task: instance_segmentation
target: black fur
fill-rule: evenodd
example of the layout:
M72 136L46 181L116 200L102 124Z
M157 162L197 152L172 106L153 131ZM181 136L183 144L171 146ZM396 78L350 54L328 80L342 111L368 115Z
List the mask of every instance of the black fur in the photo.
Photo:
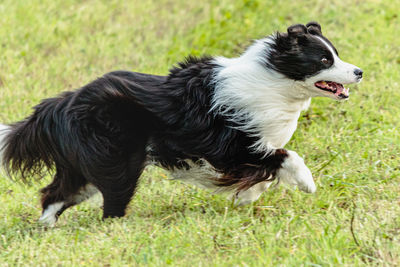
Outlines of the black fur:
M206 159L223 177L214 181L217 185L242 190L273 177L287 155L286 151L281 149L267 156L253 152L249 147L256 142L255 138L237 129L235 123L218 114L210 112L210 101L215 86L211 82L216 67L208 57L199 59L190 57L186 61L171 70L169 76L159 76L123 71L111 72L81 88L73 92L67 92L58 97L44 100L36 107L34 113L26 119L13 125L5 140L4 155L4 164L9 173L18 172L25 178L34 175L41 177L44 167L55 172L53 182L42 190L42 209L55 202L62 201L66 203L60 212L75 204L70 198L89 183L95 185L104 197L104 217L123 216L147 160L152 159L165 169L190 168L184 160L189 159L193 160Z
M332 47L337 55L337 52L333 45L322 35L321 28L319 24L315 22L310 22L305 26L301 24L294 25L289 27L286 33L276 33L275 42L272 46L273 49L266 54L268 65L269 67L283 74L289 78L295 80L304 80L320 71L331 67L334 61L332 53L329 50L316 36L323 39ZM325 58L329 61L324 64L320 59Z

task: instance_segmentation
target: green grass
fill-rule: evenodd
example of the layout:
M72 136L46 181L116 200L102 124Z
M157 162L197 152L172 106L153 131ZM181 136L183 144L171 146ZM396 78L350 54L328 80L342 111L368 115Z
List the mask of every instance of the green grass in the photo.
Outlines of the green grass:
M0 182L0 266L130 266L134 265L175 266L358 266L370 265L391 266L400 265L400 151L400 134L398 129L400 121L400 24L398 1L384 0L344 1L340 0L284 1L217 0L199 1L169 0L138 1L98 1L88 0L44 1L2 0L0 4L0 122L8 123L23 119L39 100L78 87L111 70L122 69L166 75L169 67L189 54L199 55L203 54L235 56L254 39L267 35L276 30L285 31L288 25L316 20L322 24L323 32L333 41L343 59L360 67L366 72L363 83L352 87L350 100L342 104L328 99L314 99L310 109L301 116L298 129L287 147L300 153L313 172L318 188L315 196L281 187L273 189L252 205L235 208L223 197L195 188L166 180L168 173L152 167L146 171L125 218L101 221L100 198L66 211L54 229L46 229L35 223L41 212L37 192L46 181L29 187L12 181L2 175Z

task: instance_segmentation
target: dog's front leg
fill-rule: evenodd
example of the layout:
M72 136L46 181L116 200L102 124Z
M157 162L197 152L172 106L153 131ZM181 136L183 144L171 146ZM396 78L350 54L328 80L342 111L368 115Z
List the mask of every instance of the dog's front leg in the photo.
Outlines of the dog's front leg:
M316 190L316 186L313 179L311 172L305 164L303 159L294 151L286 150L287 156L282 163L280 167L276 172L275 177L279 181L293 186L297 186L301 190L308 193L314 193ZM265 181L256 184L248 189L244 190L238 192L233 195L235 205L244 205L249 204L257 200L261 195L265 191L270 187L273 181Z
M283 182L292 185L297 186L301 190L308 193L314 193L316 190L316 186L313 179L312 174L308 167L305 165L304 161L297 153L293 151L287 150L288 155L285 159L278 171L277 170L276 177L279 182Z
M240 191L235 193L231 196L230 195L230 199L234 198L234 205L239 205L237 206L246 205L256 201L261 195L264 192L269 188L272 183L272 181L265 181L257 184L249 188L250 189Z

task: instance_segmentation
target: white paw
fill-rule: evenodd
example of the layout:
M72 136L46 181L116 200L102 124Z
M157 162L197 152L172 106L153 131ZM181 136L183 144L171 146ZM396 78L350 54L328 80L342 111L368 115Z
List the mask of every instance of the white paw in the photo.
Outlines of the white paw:
M54 227L57 220L56 213L62 208L64 204L64 202L57 202L48 206L43 212L41 216L38 221L42 224L49 227Z
M255 201L260 197L263 192L267 190L272 183L273 182L269 182L265 181L266 182L261 182L253 186L246 190L241 191L231 196L231 199L234 198L234 205L240 206L249 204Z
M301 190L308 193L314 193L316 190L316 186L313 179L311 171L308 168L304 163L303 159L299 156L296 152L288 150L288 157L284 161L281 168L277 171L276 177L282 182L292 185L297 186Z

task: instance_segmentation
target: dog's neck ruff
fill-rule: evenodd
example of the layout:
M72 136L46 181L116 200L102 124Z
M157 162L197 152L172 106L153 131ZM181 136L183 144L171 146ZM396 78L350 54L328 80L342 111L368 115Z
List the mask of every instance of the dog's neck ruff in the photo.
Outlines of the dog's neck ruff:
M299 116L301 111L307 109L311 100L310 96L304 88L295 81L287 78L283 75L267 67L266 56L269 50L269 44L274 41L273 36L257 41L250 47L240 57L230 59L222 57L216 57L213 63L218 66L215 71L213 83L215 90L212 99L212 111L221 114L236 124L237 128L248 133L253 136L257 136L258 140L252 147L255 151L268 154L274 149L283 147L290 139L296 129Z

